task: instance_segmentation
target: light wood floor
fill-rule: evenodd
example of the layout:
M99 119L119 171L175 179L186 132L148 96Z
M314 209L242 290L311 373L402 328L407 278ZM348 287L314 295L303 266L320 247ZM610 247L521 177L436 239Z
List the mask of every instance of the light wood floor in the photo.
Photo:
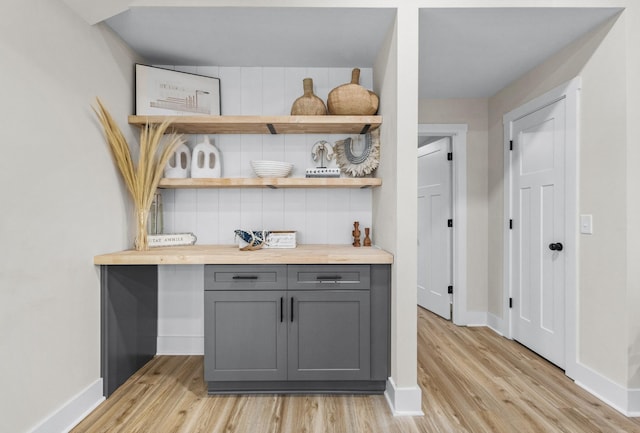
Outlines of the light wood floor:
M75 428L72 432L154 432L297 433L335 432L418 433L529 433L562 432L580 433L601 432L607 433L640 432L640 418L626 418L578 387L558 369L517 343L498 336L488 329L457 327L419 308L418 378L422 391L424 417L393 417L383 396L336 396L318 395L296 396L255 395L239 396L208 396L203 379L202 356L158 356L135 375Z

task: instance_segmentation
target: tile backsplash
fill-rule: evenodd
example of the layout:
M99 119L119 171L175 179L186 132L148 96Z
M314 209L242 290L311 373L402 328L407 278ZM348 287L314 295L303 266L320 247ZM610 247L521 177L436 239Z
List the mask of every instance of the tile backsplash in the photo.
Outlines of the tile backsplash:
M296 230L299 243L343 244L352 242L351 233L354 221L359 221L362 228L371 226L371 189L285 189L245 188L233 189L163 190L164 218L164 231L168 233L192 232L197 236L199 244L234 244L233 230L238 229L263 230ZM352 68L207 67L161 66L187 72L217 77L221 79L221 102L223 115L288 115L294 100L303 94L302 80L308 76L314 80L314 93L325 101L330 90L339 85L350 82ZM295 164L290 177L304 177L305 169L318 166L319 162L312 159L311 148L318 141L325 140L331 143L349 137L344 134L293 134L285 135L230 134L209 136L212 143L221 151L222 177L255 177L250 165L250 160L261 159L286 161ZM361 68L361 85L372 88L372 69ZM191 135L186 138L191 149L204 138L200 135ZM326 166L335 167L335 161L330 161ZM353 140L362 140L362 136L354 135Z

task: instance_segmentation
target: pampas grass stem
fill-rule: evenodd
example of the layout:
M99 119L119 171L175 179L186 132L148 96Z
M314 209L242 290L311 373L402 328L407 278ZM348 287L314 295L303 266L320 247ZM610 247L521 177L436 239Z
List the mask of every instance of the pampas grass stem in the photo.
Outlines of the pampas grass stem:
M181 136L173 133L164 136L172 121L168 119L159 125L151 125L147 123L140 131L140 150L137 165L134 164L131 154L131 149L118 125L99 98L96 98L97 107L92 107L98 118L103 128L105 137L116 164L130 193L135 206L137 231L135 246L137 250L148 250L146 227L147 217L154 195L163 173L164 168L172 154L183 141Z

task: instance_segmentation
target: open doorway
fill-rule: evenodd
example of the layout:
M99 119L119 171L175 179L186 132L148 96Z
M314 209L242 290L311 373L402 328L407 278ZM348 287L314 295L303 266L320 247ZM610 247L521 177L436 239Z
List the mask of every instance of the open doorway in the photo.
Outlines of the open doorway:
M420 124L418 128L418 150L419 182L425 183L426 188L418 188L418 194L431 194L432 199L430 206L426 195L422 201L418 198L419 226L418 243L423 242L418 247L418 300L427 298L427 308L459 325L468 325L467 302L466 259L466 144L467 124ZM441 172L434 178L433 173L420 173L420 171L434 170L437 166ZM435 178L448 179L448 185L441 186Z

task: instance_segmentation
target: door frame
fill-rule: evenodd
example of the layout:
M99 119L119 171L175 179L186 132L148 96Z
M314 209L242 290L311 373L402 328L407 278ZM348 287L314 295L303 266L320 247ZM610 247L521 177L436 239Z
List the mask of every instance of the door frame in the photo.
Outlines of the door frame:
M452 323L462 326L480 323L467 311L467 168L467 124L418 124L418 138L428 136L447 136L451 138L451 143L453 156L452 163L452 216L453 220L452 245L453 252L452 257L453 312L452 317ZM418 155L416 153L416 164Z
M509 221L512 217L512 190L513 186L512 171L512 153L510 149L513 122L537 110L561 100L565 99L565 120L566 124L565 159L565 237L562 244L566 245L565 292L565 374L571 378L575 378L577 363L577 299L579 238L578 234L579 164L579 115L581 78L577 77L503 115L504 141L504 197L503 252L503 284L505 296L503 296L503 317L507 319L506 337L513 339L513 322L512 311L509 305L509 299L513 296L512 277L513 253L512 232L509 228Z

